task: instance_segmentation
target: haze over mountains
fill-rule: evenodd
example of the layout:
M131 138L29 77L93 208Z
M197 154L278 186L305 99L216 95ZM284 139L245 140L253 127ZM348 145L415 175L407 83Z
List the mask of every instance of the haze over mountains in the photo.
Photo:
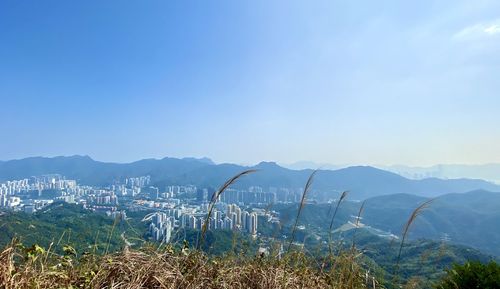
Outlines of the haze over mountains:
M293 170L282 167L273 162L263 162L250 167L233 164L215 164L210 159L182 158L146 159L130 163L111 163L96 161L87 156L51 157L36 157L0 162L0 181L25 178L35 175L57 173L78 181L83 184L96 185L102 185L111 184L114 180L143 175L150 175L154 185L161 186L169 184L208 186L217 187L230 177L246 169L253 168L259 171L240 180L236 185L242 188L246 188L250 186L260 186L266 189L272 187L301 188L304 184L312 170L308 169L300 170ZM362 199L377 196L403 193L429 197L452 193L463 193L475 190L500 191L500 186L486 181L475 179L452 179L446 180L435 178L428 178L420 180L409 179L394 173L367 166L357 166L334 170L321 170L317 173L314 184L314 191L335 197L334 192L349 190L353 199Z
M476 179L481 179L500 184L500 164L492 163L490 164L478 164L474 165L466 164L441 164L425 167L421 167L401 165L375 165L374 167L396 173L404 177L412 179L422 179L431 177L445 179L469 178ZM339 169L347 167L349 165L337 165L326 163L318 163L307 161L301 161L290 164L283 164L284 167L291 169L314 169L320 167L326 169Z
M408 236L410 240L426 239L449 242L469 246L496 256L500 256L500 231L498 227L500 220L500 193L483 191L479 190L460 194L447 194L437 197L431 204L414 222ZM369 198L365 201L361 222L371 227L400 236L402 229L413 210L429 198L406 194L394 194ZM304 209L302 223L310 227L316 228L315 232L328 232L330 216L331 204L307 204ZM339 228L349 221L353 221L358 214L361 202L346 201L341 206L336 217L334 227ZM286 207L282 213L283 219L287 219L293 222L293 216L296 211L296 207Z
M443 164L427 167L414 167L401 165L387 166L380 166L380 168L394 172L406 177L416 179L420 179L428 177L447 178L471 178L487 180L496 183L500 183L500 164L491 163L493 164L464 165L462 164Z
M410 233L412 238L422 238L438 240L444 237L449 238L452 242L472 246L490 254L500 256L500 231L497 226L500 222L500 193L489 192L480 190L461 194L448 194L437 197L415 222ZM393 232L399 233L407 218L415 207L424 202L426 198L404 194L398 194L389 196L381 196L368 199L365 204L364 221L377 228Z

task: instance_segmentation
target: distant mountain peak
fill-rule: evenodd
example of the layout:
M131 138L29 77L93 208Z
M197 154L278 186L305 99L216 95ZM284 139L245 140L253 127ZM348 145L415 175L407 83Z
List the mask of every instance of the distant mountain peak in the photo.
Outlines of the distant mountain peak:
M73 159L88 160L95 161L88 155L74 155L66 157L61 157L64 158Z
M362 172L373 172L371 173L380 172L387 173L396 175L395 174L390 172L386 171L370 166L365 166L359 165L357 166L352 166L340 169L337 171Z
M206 157L199 158L189 157L185 157L181 159L183 160L194 161L196 161L204 163L211 165L215 165L215 164L210 158Z
M70 160L68 161L77 160L87 160L94 161L90 156L86 155L73 155L69 156L57 156L51 157L39 156L25 157L27 158L9 160L4 162L14 162L40 160L49 160L47 161L54 160Z
M255 166L253 167L262 169L279 168L283 168L276 163L277 162L269 161L262 161Z

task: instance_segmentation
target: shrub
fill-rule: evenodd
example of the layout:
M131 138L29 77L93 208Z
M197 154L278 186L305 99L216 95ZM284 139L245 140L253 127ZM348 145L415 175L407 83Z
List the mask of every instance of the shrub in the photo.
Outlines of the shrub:
M493 261L487 264L485 264L475 261L471 261L461 265L455 264L452 269L446 271L447 273L436 287L439 289L466 289L470 288L493 289L500 288L500 265Z

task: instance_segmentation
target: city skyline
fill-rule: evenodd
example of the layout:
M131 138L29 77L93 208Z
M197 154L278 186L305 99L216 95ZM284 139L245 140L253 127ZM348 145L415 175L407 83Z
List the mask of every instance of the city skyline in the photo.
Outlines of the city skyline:
M153 1L147 3L86 1L79 3L24 1L5 1L0 4L0 104L2 108L0 161L32 156L89 155L100 161L127 162L146 158L179 157L209 157L217 163L255 164L265 160L288 164L303 160L319 163L428 166L438 164L469 164L500 163L500 124L498 89L500 34L500 3L493 1L425 1L409 4L396 1L366 2L317 1L313 3L255 1L250 3L217 1L213 2L172 3Z
M168 185L162 188L151 186L151 175L122 178L112 185L100 186L82 185L59 174L46 174L25 178L0 182L0 211L8 210L33 214L55 203L79 204L86 210L104 213L108 216L127 220L126 210L154 210L143 217L142 222L150 221L148 228L151 240L169 243L174 231L184 229L200 230L207 221L207 230L217 230L242 231L256 237L258 225L258 212L261 217L272 217L269 213L257 208L251 207L261 205L263 201L281 202L285 203L296 201L296 196L289 197L288 190L282 191L278 198L277 191L270 193L265 193L261 187L250 187L248 193L231 189L232 197L218 199L211 218L207 214L209 207L207 195L209 189L190 185L183 186L175 185ZM196 191L196 198L188 198Z

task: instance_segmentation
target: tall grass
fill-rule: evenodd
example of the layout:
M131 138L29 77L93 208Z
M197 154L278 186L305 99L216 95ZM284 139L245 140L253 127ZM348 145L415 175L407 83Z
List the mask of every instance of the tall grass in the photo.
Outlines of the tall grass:
M355 249L356 239L356 234L358 230L359 229L361 216L364 210L365 202L366 201L363 201L359 209L357 216L354 230L352 240L352 245L351 247L353 251Z
M403 228L402 234L402 238L400 244L396 261L395 267L394 278L394 283L398 282L400 266L401 254L410 229L412 225L416 220L418 216L434 202L434 199L429 199L424 202L417 207L413 210Z
M344 199L348 196L348 191L343 191L337 203L330 223L329 230L328 235L329 233L329 240L328 240L330 256L333 252L332 251L332 237L333 231L332 233L334 221L341 203L345 200ZM329 215L331 208L331 206L328 214Z
M202 252L194 250L186 252L172 247L166 247L162 250L145 248L141 250L131 250L99 256L83 256L79 258L72 255L56 255L38 247L28 250L13 243L0 252L0 288L12 289L31 288L112 288L116 289L135 288L252 288L257 289L286 288L322 288L353 289L366 287L365 270L348 256L338 256L343 260L338 270L321 272L317 269L313 259L297 251L286 255L281 259L263 256L247 257L240 255L232 257L211 257ZM375 288L381 288L377 282Z
M309 177L305 185L297 213L297 216L296 216L294 225L293 225L289 244L287 250L287 252L289 252L293 243L301 212L304 206L306 199L307 192L309 191L311 184L312 186L313 179L315 175L317 172L317 170L314 170Z
M257 171L253 169L251 170L246 170L234 176L228 180L213 194L209 204L208 212L201 230L201 236L197 244L197 249L200 249L205 240L205 236L208 229L209 223L215 204L219 198L228 187L230 186L240 178L246 175L256 172Z

